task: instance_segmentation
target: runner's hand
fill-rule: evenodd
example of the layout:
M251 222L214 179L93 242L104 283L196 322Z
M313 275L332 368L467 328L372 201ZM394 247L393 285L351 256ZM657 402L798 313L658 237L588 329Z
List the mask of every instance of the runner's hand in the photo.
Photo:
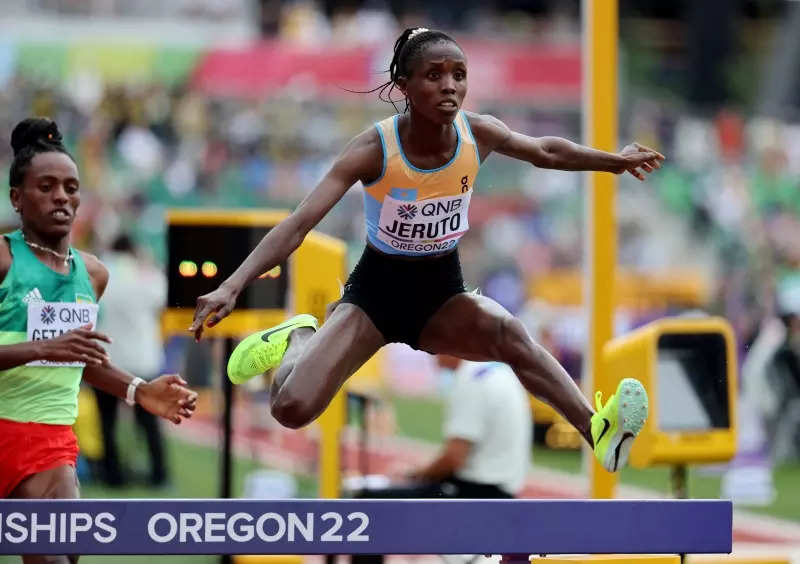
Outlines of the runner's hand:
M136 402L149 412L153 414L169 420L176 424L180 424L182 420L191 417L196 407L197 393L187 388L187 383L178 374L166 374L151 381L140 384L136 390Z
M56 338L37 341L40 351L39 360L43 360L55 362L80 362L97 365L108 364L110 360L104 349L98 341L111 343L111 339L104 334L92 330L92 325L88 324L79 328L68 331Z
M224 318L231 313L234 308L238 294L231 289L222 285L215 290L198 298L196 309L192 323L189 328L189 332L194 332L196 342L201 339L204 328L204 321L206 327L212 327L218 323Z
M645 180L645 173L650 173L661 167L661 162L666 159L661 153L637 143L633 143L623 148L619 155L625 158L625 164L612 172L619 174L626 172L626 171L641 181Z

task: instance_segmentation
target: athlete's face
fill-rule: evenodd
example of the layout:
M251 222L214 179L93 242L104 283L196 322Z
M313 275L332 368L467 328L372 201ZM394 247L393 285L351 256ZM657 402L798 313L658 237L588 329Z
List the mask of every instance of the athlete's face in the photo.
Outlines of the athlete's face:
M467 63L464 54L456 44L450 41L438 41L424 46L421 52L409 62L409 77L400 77L399 86L408 99L410 107L433 122L445 124L453 122L462 104L467 92Z
M12 206L18 210L24 227L48 238L64 236L70 232L80 201L79 180L77 167L69 156L60 152L38 153L33 157L24 177L22 186L11 188L10 195Z

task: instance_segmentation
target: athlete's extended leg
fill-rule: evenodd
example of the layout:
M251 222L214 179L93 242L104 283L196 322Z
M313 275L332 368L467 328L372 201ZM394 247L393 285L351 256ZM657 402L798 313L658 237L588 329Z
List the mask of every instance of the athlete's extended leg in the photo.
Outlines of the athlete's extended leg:
M615 471L624 466L634 439L641 429L647 416L648 404L646 391L638 380L627 378L620 382L614 395L602 406L600 391L594 396L598 412L593 412L588 402L568 374L545 349L533 341L522 324L501 306L488 298L473 294L462 293L450 298L428 322L420 338L420 348L433 353L444 353L472 360L496 360L509 364L527 389L559 410L593 447L595 455L607 470Z
M323 326L318 331L308 328L294 329L289 338L289 345L278 367L274 373L271 389L271 406L273 416L286 427L295 428L305 425L322 413L343 383L380 348L385 344L383 337L361 307L348 303L338 305Z
M532 339L521 322L496 302L484 296L472 293L462 293L451 297L427 323L420 337L420 348L432 353L444 353L470 360L481 361L496 360L509 364L529 392L545 401L561 412L589 443L593 444L590 428L593 409L574 381L549 352Z
M65 464L60 466L37 473L27 477L12 491L9 497L17 499L79 499L79 487L75 470L71 465ZM21 557L24 564L74 564L78 562L78 555L25 555Z

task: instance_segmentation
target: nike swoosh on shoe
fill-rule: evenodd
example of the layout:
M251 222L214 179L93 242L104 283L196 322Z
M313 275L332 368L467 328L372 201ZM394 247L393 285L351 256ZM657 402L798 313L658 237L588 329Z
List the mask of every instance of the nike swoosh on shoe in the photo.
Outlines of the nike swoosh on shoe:
M282 327L274 328L266 332L261 335L261 340L265 342L269 342L269 336L279 331L283 331L290 328L295 328L300 324L295 324L291 325Z
M595 444L599 444L603 437L606 433L610 427L610 422L607 418L603 418L604 424L604 428L598 437Z

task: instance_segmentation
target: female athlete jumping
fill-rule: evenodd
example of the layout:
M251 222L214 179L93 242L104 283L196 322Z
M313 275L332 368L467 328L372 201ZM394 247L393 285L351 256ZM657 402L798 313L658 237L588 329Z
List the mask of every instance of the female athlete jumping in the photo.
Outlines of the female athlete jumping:
M625 379L604 407L596 393L597 414L559 362L529 336L522 323L490 298L465 292L456 244L468 228L468 210L473 184L481 162L494 151L545 168L573 171L629 172L641 180L660 165L663 155L634 143L615 155L553 137L533 138L510 130L503 122L491 116L461 111L467 88L467 59L458 44L445 33L419 28L405 30L396 43L390 68L389 95L395 86L406 97L406 112L386 119L351 140L322 181L290 216L269 232L234 273L214 291L199 298L190 330L200 339L204 324L212 327L231 312L242 289L262 273L285 260L354 183L363 182L368 245L345 285L343 296L322 328L311 315L301 315L242 340L228 362L228 375L235 384L275 367L271 398L272 413L282 424L296 429L317 417L349 376L387 342L401 342L433 354L446 354L473 361L501 361L511 366L527 390L554 406L578 429L607 469L613 472L625 463L629 448L647 416L647 395L638 380Z

